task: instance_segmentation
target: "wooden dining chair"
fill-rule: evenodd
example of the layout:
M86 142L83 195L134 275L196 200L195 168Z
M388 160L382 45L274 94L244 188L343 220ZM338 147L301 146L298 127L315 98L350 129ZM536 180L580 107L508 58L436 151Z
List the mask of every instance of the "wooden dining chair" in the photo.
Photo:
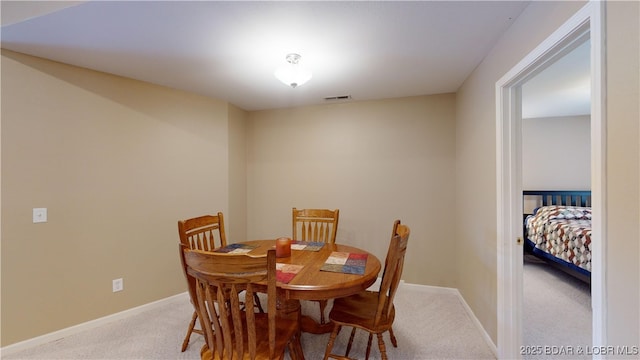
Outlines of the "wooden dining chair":
M347 359L353 343L356 329L365 330L369 334L366 352L366 359L369 359L373 334L377 335L378 345L382 359L387 359L383 333L388 330L393 347L397 347L397 341L393 332L392 327L395 316L395 308L393 303L402 273L410 230L408 226L400 224L400 220L395 220L393 228L393 232L385 261L381 285L379 291L366 291L347 297L335 299L328 318L333 322L334 326L327 345L324 358ZM336 338L341 329L341 327L353 327L344 356L331 353Z
M269 250L265 256L255 257L244 254L227 254L206 252L186 249L184 257L188 273L196 279L196 296L198 313L205 336L205 343L201 351L201 360L224 359L283 359L286 348L293 360L304 359L300 338L301 333L299 320L293 319L284 319L277 315L276 263L275 250ZM260 283L263 290L265 281L267 294L267 313L255 313L253 301L258 289L255 283ZM243 306L239 294L245 292L245 306Z
M294 207L292 210L292 223L293 227L292 232L293 240L320 242L335 243L339 218L339 209L332 210L328 209L298 209Z
M292 223L293 227L292 232L293 240L317 242L335 243L339 218L339 209L332 210L328 209L298 209L294 207L292 210ZM327 300L312 300L319 303L320 311L320 324L326 324L325 314L325 310L327 306Z
M223 247L227 245L224 223L223 212L218 212L217 215L206 215L184 220L178 221L178 230L180 241L179 255L181 260L184 274L188 284L188 291L194 310L185 338L184 338L181 351L184 352L188 346L190 338L192 333L203 335L202 329L198 329L195 327L198 316L197 309L197 304L195 300L195 279L188 275L186 269L186 265L183 258L183 249L195 249L205 251L212 251L219 247ZM262 308L258 298L256 297L256 305L262 312Z

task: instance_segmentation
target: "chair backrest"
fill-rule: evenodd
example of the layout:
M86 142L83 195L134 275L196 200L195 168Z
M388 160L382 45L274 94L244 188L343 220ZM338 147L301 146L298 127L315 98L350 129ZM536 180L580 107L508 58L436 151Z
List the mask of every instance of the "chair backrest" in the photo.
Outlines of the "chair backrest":
M226 239L223 214L219 212L215 215L206 215L184 220L178 221L178 231L180 240L179 253L184 275L187 281L189 295L196 311L198 306L196 299L196 283L195 279L187 273L187 268L184 257L184 249L194 249L206 251L211 251L218 247L226 246Z
M185 220L178 221L178 230L181 243L190 249L196 249L206 251L212 251L216 248L226 246L227 244L225 231L223 214L219 211L216 215L206 215Z
M275 317L276 311L276 265L275 250L269 250L266 256L256 257L243 254L235 255L184 249L184 257L188 273L196 279L196 297L198 304L197 310L205 336L205 341L214 358L227 359L243 359L247 350L250 359L256 358L257 347L256 318L254 311L254 283L267 281L267 304L269 351L268 357L273 359L276 339ZM239 298L240 291L245 291L244 304ZM226 306L216 306L216 304L226 304Z
M292 223L293 227L292 232L292 240L335 243L339 217L339 209L332 210L326 209L296 209L295 206L292 210Z
M396 294L403 270L404 262L410 231L409 227L401 224L400 220L395 220L393 227L392 235L385 261L381 285L378 296L378 306L376 314L375 325L382 319L383 315L388 318L393 308L393 301Z

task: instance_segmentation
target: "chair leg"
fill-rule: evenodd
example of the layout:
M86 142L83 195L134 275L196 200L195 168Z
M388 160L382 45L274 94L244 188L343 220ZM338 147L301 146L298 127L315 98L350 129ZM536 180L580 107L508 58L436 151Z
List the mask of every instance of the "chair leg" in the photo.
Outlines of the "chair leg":
M293 360L297 360L297 355L296 351L292 342L290 342L287 346L288 352L289 350L290 359ZM285 351L283 351L278 358L280 360L284 360L285 358Z
M377 336L378 340L378 344L381 355L382 360L387 360L388 358L387 359L386 349L382 333L378 333Z
M369 333L367 345L366 352L365 360L368 360L369 358L371 348L372 340L372 333Z
M181 351L184 352L186 349L189 343L190 337L194 329L198 316L196 311L194 311L190 322L189 325L185 339L183 340L182 349Z
M264 311L261 305L260 299L257 293L254 293L254 297L255 305L258 309L260 313L264 313Z
M334 343L337 336L341 329L341 325L335 324L333 330L331 334L325 351L324 360L327 360L331 354L331 351L333 348Z
M326 323L325 314L325 310L327 306L328 302L327 300L319 300L320 312L320 324L324 324Z
M351 349L355 334L357 328L353 327L350 336L345 353L345 357L348 357Z
M391 341L393 346L397 348L397 340L394 334L392 327L389 328L389 333Z
M295 354L295 359L292 355L292 359L297 360L305 360L301 342L300 334L297 334L291 343L292 347L292 349L290 349L290 354Z

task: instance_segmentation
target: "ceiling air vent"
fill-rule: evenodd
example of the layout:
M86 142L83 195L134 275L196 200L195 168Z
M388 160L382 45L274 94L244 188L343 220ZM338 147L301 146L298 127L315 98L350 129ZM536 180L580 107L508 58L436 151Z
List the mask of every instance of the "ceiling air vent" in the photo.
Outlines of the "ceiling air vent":
M349 95L344 95L340 96L335 96L325 97L324 100L329 101L347 100L350 100L351 98L351 96Z

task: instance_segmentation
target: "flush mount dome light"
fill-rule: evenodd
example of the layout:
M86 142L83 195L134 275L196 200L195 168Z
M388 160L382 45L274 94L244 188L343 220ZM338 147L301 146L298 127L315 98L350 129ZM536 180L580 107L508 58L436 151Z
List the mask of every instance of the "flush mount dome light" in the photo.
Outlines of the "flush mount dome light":
M291 53L286 56L287 64L280 67L275 71L274 76L283 83L294 88L302 85L311 79L312 73L307 69L302 66L299 62L301 58L300 54Z

